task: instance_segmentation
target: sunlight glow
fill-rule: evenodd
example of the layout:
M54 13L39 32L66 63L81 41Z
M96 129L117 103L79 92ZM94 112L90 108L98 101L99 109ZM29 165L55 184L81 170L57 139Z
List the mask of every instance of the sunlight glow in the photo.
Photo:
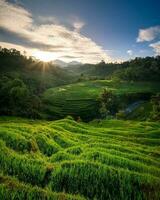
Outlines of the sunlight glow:
M38 59L44 62L48 62L54 60L55 58L53 54L54 53L39 51L35 51L34 53L33 51L33 56L37 59Z

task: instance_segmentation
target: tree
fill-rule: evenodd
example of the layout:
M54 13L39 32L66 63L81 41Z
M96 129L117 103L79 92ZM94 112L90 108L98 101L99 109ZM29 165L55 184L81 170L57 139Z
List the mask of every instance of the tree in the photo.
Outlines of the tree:
M41 101L39 97L35 95L33 95L24 82L20 79L13 79L13 80L5 76L0 79L0 106L1 104L0 110L0 114L7 115L23 116L27 117L31 117L36 118L40 116L39 112L41 107Z
M106 106L104 102L101 102L101 106L99 110L101 118L105 119L109 113L107 110Z
M101 95L100 96L99 100L100 102L100 109L99 111L102 118L105 118L110 115L114 115L118 110L118 100L116 94L115 96L111 90L104 89Z

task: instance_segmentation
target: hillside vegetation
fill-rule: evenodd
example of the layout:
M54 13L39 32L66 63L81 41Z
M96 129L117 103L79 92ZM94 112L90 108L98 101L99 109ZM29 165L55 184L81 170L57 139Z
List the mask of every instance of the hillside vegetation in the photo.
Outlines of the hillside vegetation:
M118 97L119 101L120 107L126 107L130 103L140 100L149 100L152 95L160 92L160 82L129 82L121 81L118 82L106 80L97 80L93 81L86 81L68 85L60 87L53 88L46 90L43 96L43 100L45 105L45 112L52 118L62 118L68 115L71 115L77 118L79 116L85 120L89 120L97 117L99 113L99 102L98 98L104 89L111 91Z
M75 78L71 75L64 69L60 68L56 66L51 63L45 63L40 61L33 58L32 57L28 58L15 49L11 49L1 48L0 51L0 115L19 116L33 118L42 118L41 109L41 94L48 88L62 85L67 84L72 82Z
M144 58L138 57L132 60L127 61L120 63L104 63L106 62L102 61L99 63L94 65L92 64L86 64L79 66L71 66L67 68L70 72L80 75L80 79L84 78L87 79L87 78L94 79L105 79L114 78L129 81L159 81L160 73L160 56L155 56L157 57L146 57Z
M116 106L111 114L114 116L118 112L124 109L135 101L147 100L150 104L151 97L160 91L160 56L155 57L137 58L133 60L121 63L106 63L103 61L97 64L87 64L67 67L64 69L55 65L51 62L47 63L42 62L31 57L28 58L15 49L0 48L0 115L17 116L39 119L60 119L68 115L70 115L76 118L81 118L86 121L101 117L100 110L103 111L103 116L109 115L104 113L104 102L100 102L99 99L104 89L114 94L111 96L116 96ZM159 119L156 114L154 118ZM147 119L149 117L142 117L143 119ZM153 112L152 107L150 112Z
M27 120L27 119L0 117L0 193L1 199L78 199L93 199L104 200L108 199L123 200L137 199L142 200L158 200L160 195L160 124L155 122L141 122L114 120L93 121L88 124L76 122L70 118L65 119L52 122Z
M37 60L34 58L30 57L28 58L20 52L15 49L9 49L3 48L1 49L0 50L0 79L4 76L6 76L13 79L18 78L22 80L29 88L37 93L39 93L50 87L52 87L65 84L70 83L73 78L70 73L69 75L66 70L54 65L51 63L47 63Z

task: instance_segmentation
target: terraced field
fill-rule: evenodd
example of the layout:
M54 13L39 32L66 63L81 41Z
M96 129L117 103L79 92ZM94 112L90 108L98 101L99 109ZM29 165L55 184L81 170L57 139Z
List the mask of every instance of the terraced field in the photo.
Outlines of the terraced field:
M29 199L73 199L122 200L160 200L160 124L155 122L141 122L113 120L95 121L88 123L78 123L70 118L56 121L34 121L16 118L0 118L0 199L14 199L18 200Z
M98 110L98 104L97 99L102 91L104 90L104 88L111 90L117 95L121 97L128 94L132 95L140 93L155 93L160 92L160 83L142 82L133 82L135 83L127 82L122 82L116 83L112 81L104 80L97 80L95 81L91 81L81 82L76 84L72 84L61 87L52 88L47 90L44 94L43 97L45 109L46 113L47 113L51 116L57 118L63 118L69 115L76 117L80 116L83 120L88 120L96 118Z

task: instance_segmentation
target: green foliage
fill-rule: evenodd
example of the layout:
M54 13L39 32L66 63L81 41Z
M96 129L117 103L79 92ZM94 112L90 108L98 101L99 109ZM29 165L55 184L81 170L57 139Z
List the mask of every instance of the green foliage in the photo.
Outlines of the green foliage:
M38 134L36 137L36 139L38 146L40 150L41 151L48 156L50 156L55 153L59 151L58 150L61 148L56 144L58 143L54 143L53 140L52 140L48 138L43 134Z
M2 199L65 199L107 199L124 200L136 199L145 200L152 199L159 200L160 182L160 154L159 150L160 140L159 134L160 130L160 124L157 122L146 122L115 120L95 120L89 123L77 122L70 118L54 121L39 121L16 118L8 118L4 117L0 119L0 194ZM84 198L79 197L84 195Z
M68 200L81 200L85 199L77 195L71 195L63 193L59 193L53 192L47 189L43 189L39 187L35 186L35 187L22 183L21 183L17 180L15 178L11 178L7 176L0 175L0 194L1 200L35 200L52 200L50 199L59 200L63 200L61 199Z
M32 150L32 146L30 141L28 140L23 136L16 133L4 130L4 132L2 128L1 127L0 134L0 139L5 141L6 145L11 148L15 150L24 152L26 151L30 151Z
M160 82L155 83L147 82L118 82L103 80L97 80L95 81L89 81L72 84L61 87L52 88L46 91L43 95L43 101L45 105L44 112L48 114L48 119L56 119L65 117L70 115L76 119L80 116L81 120L88 121L93 119L99 117L99 113L100 105L98 100L99 95L103 93L104 89L108 91L112 94L114 101L115 106L110 111L114 113L119 109L123 109L127 105L133 102L141 100L149 100L152 94L155 94L160 91ZM106 110L103 111L106 113ZM104 107L105 109L105 104Z
M119 65L119 69L115 70L112 75L112 77L116 77L123 80L131 81L159 81L160 73L160 56L158 56L156 57L136 58L133 60L125 62Z
M160 94L156 94L158 95L152 96L151 101L152 107L153 109L151 113L151 119L155 120L160 121Z
M109 115L112 115L116 113L118 109L118 97L115 95L114 95L112 91L105 89L104 90L101 94L99 100L101 104L100 111L101 116L102 118L106 118L108 114Z
M26 84L20 79L11 79L6 77L2 77L0 80L0 114L5 115L12 115L28 117L35 118L40 117L40 114L39 114L41 106L41 101L39 97L35 95L32 94L29 90Z
M101 62L97 64L94 65L90 64L86 64L79 66L70 66L67 71L74 73L79 76L82 73L84 78L87 79L91 80L93 78L97 77L97 79L109 79L111 78L117 81L121 80L132 81L158 81L159 83L160 71L160 55L156 57L136 58L132 60L121 63L107 63Z
M10 175L17 176L19 180L28 182L33 184L42 185L45 175L47 171L47 167L45 166L44 166L43 162L37 161L33 159L28 159L27 157L23 156L16 155L15 153L9 152L7 148L6 149L2 143L1 144L0 165L0 169L4 171L6 173Z
M15 49L11 49L1 48L0 51L0 74L3 76L7 76L13 79L17 78L22 79L32 92L36 93L34 94L41 93L47 88L65 84L67 83L71 83L74 79L66 70L53 65L52 63L46 63L40 62L40 61L33 58L28 58Z
M81 147L77 146L78 147L74 147L68 148L67 152L69 152L71 154L76 155L80 155L83 151Z
M65 83L70 83L75 79L70 75L68 74L66 70L60 68L55 66L51 63L44 63L39 61L32 58L28 58L15 49L0 48L0 115L5 115L20 116L34 118L41 118L46 115L42 115L41 110L42 105L40 96L46 89L60 85L67 84Z
M52 177L51 181L51 185L52 189L57 191L61 191L65 190L67 192L72 193L76 193L78 190L82 194L90 199L118 199L116 200L125 199L144 199L154 197L156 200L158 197L156 191L160 186L159 180L155 178L132 173L128 172L129 171L120 170L105 166L96 163L79 161L73 162L64 162L61 164L61 168L54 171ZM156 188L152 190L152 194L147 190L151 190L154 186ZM147 184L150 183L150 185Z
M126 115L124 111L118 111L116 114L116 118L119 119L125 119Z
M153 109L151 104L150 101L145 101L145 102L141 104L134 110L130 113L126 115L126 113L124 119L137 120L143 121L144 120L148 120L150 119L151 121L151 112Z
M115 114L119 108L122 109L128 104L141 99L149 100L151 96L160 91L159 79L160 73L160 56L155 57L137 58L133 60L119 64L115 63L109 63L101 62L95 65L87 64L79 66L71 66L66 69L59 68L51 63L43 63L32 58L28 58L15 49L6 49L0 48L0 115L19 116L33 118L37 118L58 119L63 118L69 115L76 119L81 119L84 121L88 121L99 117L99 110L103 118ZM119 101L118 109L116 105L109 105L109 102L99 105L98 96L106 89L113 92L114 99L118 97ZM153 121L156 117L152 112ZM105 79L112 79L112 81L106 80ZM80 82L76 81L80 78ZM64 87L57 87L55 86L63 86ZM114 101L112 97L112 104Z
M64 70L54 66L51 63L45 64L24 56L19 52L13 49L0 49L0 115L19 116L28 117L32 118L32 120L10 117L0 117L0 199L4 200L13 199L26 199L30 200L43 199L49 200L54 199L60 200L64 199L77 200L81 199L116 200L128 200L132 199L145 200L159 200L160 194L160 145L159 102L159 95L155 94L160 92L159 75L159 65L160 57L150 58L137 58L134 60L120 64L107 64L103 62L96 65L91 65L87 64L77 68ZM119 110L124 109L129 104L142 99L144 102L129 114L123 113L119 111L116 116L120 118L147 120L149 117L156 122L143 121L103 120L98 119L86 124L80 119L88 121L99 116L99 110L103 118L113 115ZM50 119L62 118L67 116L71 116L57 121L41 121L33 120L35 118L47 117ZM78 79L79 73L81 73L80 82L74 84L64 85ZM98 80L98 78L110 78L113 77L113 81L109 80ZM76 78L68 76L71 69ZM147 82L142 82L142 80L147 80ZM151 103L149 101L152 95ZM63 85L59 87L54 86Z

